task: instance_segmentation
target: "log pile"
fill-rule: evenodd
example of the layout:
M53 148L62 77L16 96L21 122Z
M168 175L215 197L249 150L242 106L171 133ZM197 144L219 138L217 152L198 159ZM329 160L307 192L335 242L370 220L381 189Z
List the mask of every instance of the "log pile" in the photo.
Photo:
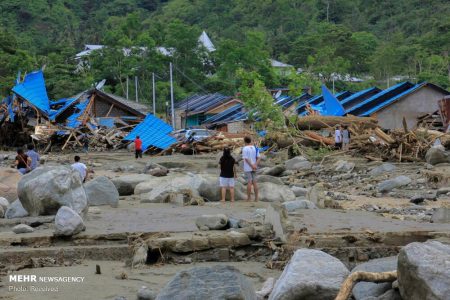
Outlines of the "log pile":
M229 148L232 150L242 147L244 144L244 140L245 134L231 134L222 132L218 132L218 133L212 136L207 138L200 141L196 141L189 144L184 141L181 141L173 145L167 152L171 153L176 152L187 154L197 154L213 152L221 151L225 148Z

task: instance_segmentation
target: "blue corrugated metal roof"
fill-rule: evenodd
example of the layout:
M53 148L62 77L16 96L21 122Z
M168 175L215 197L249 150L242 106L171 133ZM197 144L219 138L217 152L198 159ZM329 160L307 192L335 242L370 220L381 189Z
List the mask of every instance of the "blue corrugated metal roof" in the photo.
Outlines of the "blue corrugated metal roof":
M380 92L381 91L379 88L375 87L372 87L365 89L349 96L343 99L341 102L345 109L349 109L350 107L348 106L353 106L353 104L358 104L358 101L362 101L365 100L365 97L369 97L371 94Z
M406 82L402 82L389 88L382 91L354 106L350 109L345 112L348 114L353 114L358 116L362 116L366 111L370 110L374 107L379 105L383 102L409 89L415 85L407 81ZM383 98L387 98L384 101Z
M216 123L230 117L231 116L238 113L242 111L243 105L241 104L237 104L227 109L222 112L208 118L203 122L203 124L212 123Z
M62 99L57 102L60 104L65 103L62 107L57 110L52 110L49 114L49 119L53 121L54 120L55 120L57 116L58 116L62 113L75 102L79 99L77 98L72 98L70 99ZM51 104L54 105L58 104L55 102ZM62 102L62 100L65 100L65 102Z
M103 126L109 128L111 128L115 126L115 118L105 117L99 117L101 118L97 118L98 122L98 125Z
M323 94L312 97L308 100L297 106L297 112L298 112L300 116L305 116L307 115L306 108L306 104L310 104L312 107L316 106L316 107L325 105L324 104ZM345 98L352 94L351 92L347 91L343 91L338 93L337 93L333 96L335 97L340 101Z
M392 103L404 96L413 92L417 90L426 85L425 81L424 83L417 84L415 85L411 88L381 103L376 106L373 107L361 114L359 115L362 116L369 116L375 112Z
M324 98L324 106L325 110L324 115L333 116L341 116L345 114L345 111L341 104L333 94L327 89L325 85L320 86L322 90L322 94Z
M76 128L81 125L81 123L78 119L84 112L86 109L90 101L88 100L90 99L86 99L82 102L81 102L75 106L77 111L73 114L67 118L67 122L66 126L70 128Z
M144 151L153 146L160 149L166 149L176 142L176 139L168 135L172 132L173 128L169 125L154 116L155 115L150 114L146 116L146 118L131 131L123 140L129 141L133 141L136 137L136 136L140 136L143 145L142 146Z
M50 111L50 105L49 100L45 86L45 83L43 73L40 69L39 71L33 72L26 75L23 82L18 84L13 87L12 91L19 96L27 101L31 105L40 110L44 114L48 115Z
M201 95L197 94L189 97L184 100L176 105L176 109L186 110L191 113L199 113L204 112L213 108L234 98L224 95L217 93L213 93L215 94L211 94Z

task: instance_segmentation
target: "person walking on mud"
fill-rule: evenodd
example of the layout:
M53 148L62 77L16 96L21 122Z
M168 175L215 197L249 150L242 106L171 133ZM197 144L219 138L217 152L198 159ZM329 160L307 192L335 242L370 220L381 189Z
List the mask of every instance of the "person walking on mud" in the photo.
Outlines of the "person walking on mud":
M252 145L252 140L248 136L244 138L245 145L242 151L243 160L244 172L246 176L247 184L247 201L251 201L252 186L255 194L255 202L259 201L258 200L258 189L256 177L256 173L258 165L260 161L260 155L255 145Z
M142 139L141 141L140 136L136 136L135 141L134 139L135 151L135 159L142 158Z
M219 162L220 170L219 184L221 189L221 203L225 205L225 202L227 187L230 191L230 200L233 205L235 198L234 188L235 184L235 179L237 178L236 165L236 161L231 154L231 150L228 148L224 148L223 152L223 156L221 157Z

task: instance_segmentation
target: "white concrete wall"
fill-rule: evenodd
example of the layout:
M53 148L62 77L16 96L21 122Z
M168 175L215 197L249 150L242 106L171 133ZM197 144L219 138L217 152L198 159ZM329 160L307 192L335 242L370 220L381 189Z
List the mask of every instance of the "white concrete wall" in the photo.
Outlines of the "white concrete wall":
M396 102L377 112L375 115L381 127L387 129L400 129L404 127L402 121L404 116L409 130L410 129L415 128L417 123L417 117L429 113L431 113L439 109L438 105L438 101L444 97L444 94L432 88L426 86L411 94L410 94Z

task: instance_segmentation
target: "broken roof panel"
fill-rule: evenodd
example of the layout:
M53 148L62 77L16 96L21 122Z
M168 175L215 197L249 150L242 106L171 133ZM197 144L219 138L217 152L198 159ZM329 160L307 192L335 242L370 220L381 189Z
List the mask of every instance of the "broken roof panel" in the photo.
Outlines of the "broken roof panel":
M373 96L354 106L345 113L359 116L363 116L367 115L367 112L372 111L374 107L378 107L383 106L383 103L388 102L392 98L414 87L414 84L410 83L411 82L406 81L393 86L378 93Z
M321 87L324 100L324 105L322 106L326 109L324 115L333 116L342 116L346 113L343 107L336 97L329 91L325 85L322 85Z
M18 84L13 87L12 91L19 96L25 100L31 105L46 115L50 114L50 103L45 86L44 76L42 70L39 70L26 75L23 82Z
M151 114L148 114L145 119L134 128L123 140L129 141L133 141L137 136L141 136L140 137L142 141L142 146L144 151L151 147L158 148L164 150L168 148L177 141L176 139L168 135L172 132L173 128L169 125L163 121Z
M341 101L341 103L344 107L347 110L356 105L367 99L380 92L382 90L377 87L371 87L358 92L345 98Z
M233 97L223 95L219 93L215 93L213 94L205 94L207 95L200 94L196 94L187 98L181 102L176 105L176 110L183 110L188 111L188 114L193 114L202 113L207 111L213 108L229 101L233 99Z

